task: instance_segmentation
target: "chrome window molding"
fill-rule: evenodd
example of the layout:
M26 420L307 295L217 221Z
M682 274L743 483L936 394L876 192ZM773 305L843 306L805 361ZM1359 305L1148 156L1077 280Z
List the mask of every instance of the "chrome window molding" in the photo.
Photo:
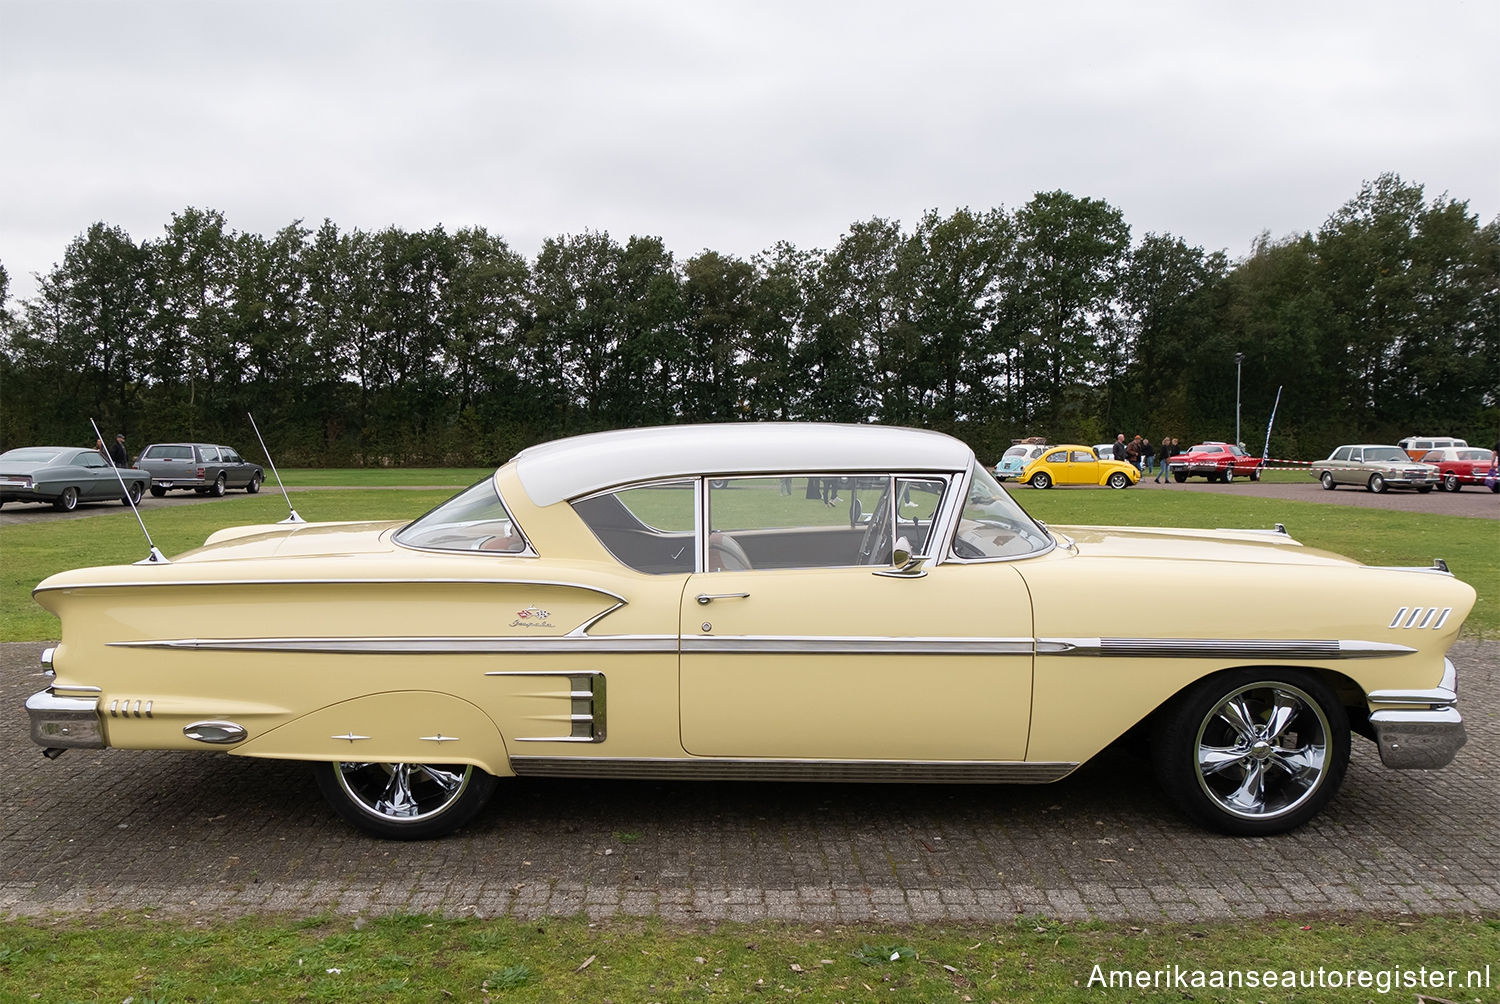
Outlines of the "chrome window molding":
M1033 655L1035 640L1029 637L973 637L912 637L908 638L848 636L844 637L685 635L682 639L682 653L687 654L804 654L827 655L845 654L952 655Z
M1066 776L1079 766L1074 762L976 761L898 761L690 757L669 758L554 757L521 755L510 757L510 766L517 776L680 780L747 780L829 782L916 782L968 784L973 783L1048 783Z

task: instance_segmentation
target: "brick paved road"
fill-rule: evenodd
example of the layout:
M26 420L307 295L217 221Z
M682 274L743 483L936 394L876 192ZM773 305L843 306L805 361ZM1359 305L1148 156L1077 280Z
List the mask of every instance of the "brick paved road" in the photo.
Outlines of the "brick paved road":
M1454 651L1470 742L1447 771L1388 772L1361 739L1340 798L1311 826L1286 837L1250 840L1213 837L1184 824L1165 804L1138 762L1122 756L1091 765L1069 780L1045 787L981 787L509 781L480 820L454 839L417 844L382 842L360 836L332 819L304 765L203 754L73 751L49 763L29 741L21 701L41 685L35 643L0 644L0 916L147 907L210 917L260 911L364 913L415 911L529 917L548 914L657 915L671 920L1000 921L1038 913L1061 919L1216 919L1327 911L1500 912L1500 643L1465 643Z

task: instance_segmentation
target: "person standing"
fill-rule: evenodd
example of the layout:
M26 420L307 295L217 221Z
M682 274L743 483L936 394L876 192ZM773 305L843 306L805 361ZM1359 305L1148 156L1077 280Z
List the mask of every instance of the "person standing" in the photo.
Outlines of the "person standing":
M1142 463L1141 470L1143 474L1151 474L1154 466L1153 461L1156 453L1155 449L1148 438L1143 438L1140 449L1140 454Z
M1139 470L1140 464L1140 455L1141 437L1137 434L1126 447L1126 462Z
M125 444L125 437L124 433L118 433L115 438L115 442L109 447L108 456L114 467L121 468L129 467L128 457Z
M1113 459L1121 461L1126 461L1126 446L1123 433L1118 433L1113 448Z
M1163 482L1169 485L1171 481L1170 470L1170 458L1175 454L1174 441L1169 437L1163 436L1160 440L1159 457L1160 461L1159 468L1153 480L1155 482Z

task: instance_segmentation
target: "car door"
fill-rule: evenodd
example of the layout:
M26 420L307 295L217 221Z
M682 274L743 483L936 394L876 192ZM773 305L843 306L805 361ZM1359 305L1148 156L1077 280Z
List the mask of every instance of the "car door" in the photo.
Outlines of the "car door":
M235 451L229 448L220 446L218 450L220 459L227 481L228 486L234 488L243 488L249 481L249 467Z
M78 469L77 484L80 500L94 500L120 497L121 492L111 464L95 450L80 450L70 462Z
M1098 457L1090 450L1073 450L1069 453L1067 463L1061 466L1061 473L1064 480L1060 480L1059 484L1076 485L1097 485L1101 483L1100 464Z
M689 577L681 605L680 717L683 748L694 756L812 761L1015 761L1024 760L1029 726L1033 637L1029 595L1019 575L1007 562L930 564L914 574L901 574L890 564L890 545L904 537L918 550L938 550L940 543L930 541L933 488L946 483L917 478L889 479L879 498L860 499L862 478L850 479L847 509L795 491L776 499L775 479L735 479L709 490L701 570ZM820 548L816 564L802 564L797 556L814 552L798 542L822 527L833 541L840 529L857 531L841 559Z

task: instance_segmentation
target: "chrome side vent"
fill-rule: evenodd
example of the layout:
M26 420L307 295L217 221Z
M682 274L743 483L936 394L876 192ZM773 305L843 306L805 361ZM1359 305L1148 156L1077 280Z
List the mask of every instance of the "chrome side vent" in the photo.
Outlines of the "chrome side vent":
M137 700L133 702L129 700L122 701L114 699L109 706L109 713L111 718L152 718L153 702Z
M1430 629L1437 630L1443 627L1451 614L1453 608L1400 607L1387 628L1392 629Z
M595 672L577 673L534 671L488 671L486 677L560 677L568 681L568 690L564 692L554 691L534 696L561 697L568 700L568 713L564 716L547 715L540 716L551 722L561 718L568 723L568 734L560 735L515 737L517 742L555 742L600 743L606 739L606 690L604 674Z

